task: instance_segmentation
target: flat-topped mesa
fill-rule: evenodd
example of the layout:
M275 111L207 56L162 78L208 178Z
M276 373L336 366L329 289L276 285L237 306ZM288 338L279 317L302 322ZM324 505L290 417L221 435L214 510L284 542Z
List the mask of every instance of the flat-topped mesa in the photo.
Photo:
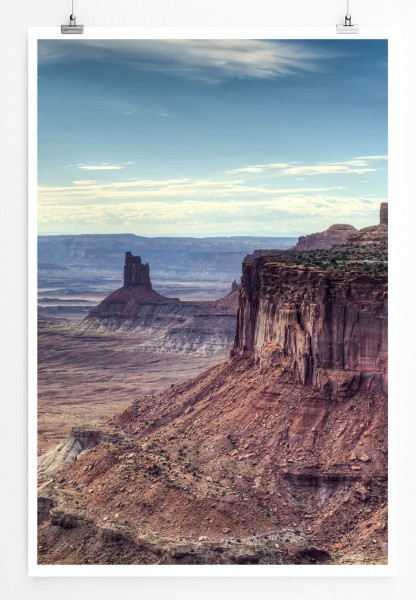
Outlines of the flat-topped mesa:
M324 397L337 398L348 396L360 390L387 392L387 277L384 273L323 271L317 268L282 264L270 257L261 256L244 261L236 337L232 355L252 355L258 365L262 368L274 367L288 374L298 383L319 389Z
M135 256L130 252L126 252L125 255L124 278L124 287L137 286L144 286L149 289L152 289L149 272L149 263L142 264L140 256Z

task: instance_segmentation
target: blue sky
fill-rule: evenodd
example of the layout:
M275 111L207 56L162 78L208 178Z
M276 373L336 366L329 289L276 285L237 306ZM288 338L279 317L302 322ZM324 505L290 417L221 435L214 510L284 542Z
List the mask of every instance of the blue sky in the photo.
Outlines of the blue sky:
M387 43L382 40L336 40L45 40L39 41L38 84L38 130L39 234L128 233L151 236L296 235L321 230L335 222L350 223L360 228L377 222L378 204L387 200Z

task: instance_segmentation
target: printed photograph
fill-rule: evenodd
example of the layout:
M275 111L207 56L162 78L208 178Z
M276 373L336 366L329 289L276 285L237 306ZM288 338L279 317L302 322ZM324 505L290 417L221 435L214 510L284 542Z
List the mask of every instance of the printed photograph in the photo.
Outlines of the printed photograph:
M387 273L388 269L388 40L168 39L38 39L37 76L38 251L37 256L37 423L38 511L37 562L42 565L388 565Z

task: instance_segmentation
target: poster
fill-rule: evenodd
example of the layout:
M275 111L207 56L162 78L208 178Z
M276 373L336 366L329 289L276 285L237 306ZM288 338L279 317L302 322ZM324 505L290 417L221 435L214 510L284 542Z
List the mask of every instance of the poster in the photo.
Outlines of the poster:
M114 573L121 566L125 574L184 574L255 575L384 573L388 562L387 509L387 159L388 43L386 39L315 39L230 35L224 36L178 36L38 39L31 49L36 65L36 143L31 146L36 158L36 204L32 196L31 238L36 264L36 331L37 415L30 392L31 442L29 458L38 468L38 532L32 535L30 562L36 574ZM35 486L29 483L32 509Z

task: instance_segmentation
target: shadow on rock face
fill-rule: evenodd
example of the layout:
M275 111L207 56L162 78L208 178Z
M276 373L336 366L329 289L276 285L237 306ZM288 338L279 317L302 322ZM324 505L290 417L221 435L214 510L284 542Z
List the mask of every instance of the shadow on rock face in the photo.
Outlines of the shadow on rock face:
M332 557L327 551L318 549L314 547L305 549L299 550L296 555L296 557L300 562L302 564L325 564L332 561Z

